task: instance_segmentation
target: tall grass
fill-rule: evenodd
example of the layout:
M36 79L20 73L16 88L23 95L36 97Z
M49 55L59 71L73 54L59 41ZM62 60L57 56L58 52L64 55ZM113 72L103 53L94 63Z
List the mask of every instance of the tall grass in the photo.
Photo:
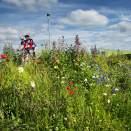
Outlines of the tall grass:
M100 56L100 55L93 57L87 53L77 53L72 50L66 50L68 51L60 52L53 51L49 52L43 51L40 56L39 61L33 61L28 63L23 67L19 67L16 63L9 61L11 62L0 63L0 130L7 130L17 131L19 130L52 131L56 130L65 131L67 130L72 131L130 131L131 129L131 76L131 63L128 59L119 58L118 56L112 57ZM71 88L73 91L73 93L70 92L67 87Z

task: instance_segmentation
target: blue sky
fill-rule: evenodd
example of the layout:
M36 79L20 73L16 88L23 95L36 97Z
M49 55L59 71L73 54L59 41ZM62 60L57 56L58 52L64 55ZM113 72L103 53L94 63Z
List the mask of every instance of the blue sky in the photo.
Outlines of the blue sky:
M126 49L131 50L131 5L131 0L38 0L36 3L36 0L0 0L0 42L1 46L8 41L11 41L15 46L19 46L19 39L23 34L29 33L36 42L39 45L44 42L48 39L47 24L47 19L46 14L48 11L51 15L51 39L57 41L63 34L67 43L72 43L74 38L76 34L79 34L84 47L90 47L96 44L99 48L122 49Z

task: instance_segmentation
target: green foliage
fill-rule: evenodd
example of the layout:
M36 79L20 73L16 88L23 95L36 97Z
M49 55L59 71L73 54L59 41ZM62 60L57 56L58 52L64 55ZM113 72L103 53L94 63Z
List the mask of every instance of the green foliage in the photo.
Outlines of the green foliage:
M0 63L0 130L9 130L13 131L22 130L32 130L63 131L69 130L70 131L130 131L131 129L131 84L131 61L122 58L111 56L112 57L101 56L97 56L93 57L86 53L75 52L72 48L64 52L54 51L42 51L39 58L39 62L32 61L21 67L14 62Z

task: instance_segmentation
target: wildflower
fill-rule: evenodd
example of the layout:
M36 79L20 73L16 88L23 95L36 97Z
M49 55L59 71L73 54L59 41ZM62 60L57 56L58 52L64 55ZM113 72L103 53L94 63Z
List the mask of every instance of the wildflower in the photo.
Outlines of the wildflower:
M99 75L95 75L91 77L94 79L99 78Z
M119 89L117 88L115 88L115 91L119 91Z
M18 67L18 71L19 73L23 73L24 72L24 68L22 67Z
M110 99L108 99L107 101L108 105L110 103Z
M54 66L54 69L58 69L58 66Z
M99 122L102 122L102 120L99 120Z
M92 67L87 65L87 68L91 68Z
M74 95L75 92L71 90L69 92L70 95Z
M80 64L81 67L84 65Z
M68 86L67 85L66 90L70 90L70 87Z
M1 54L0 57L0 59L6 59L7 57L7 55L5 54Z
M92 103L94 102L90 103L92 105L95 103Z
M60 129L58 127L55 128L56 130L57 131Z
M67 117L65 117L64 120L67 121Z
M70 81L72 82L69 82L70 85L66 87L67 92L68 90L69 95L73 95L74 94L77 89L78 91L78 87L73 87L73 89L70 88L74 85L74 82Z
M115 105L118 106L119 106L119 104Z
M58 64L61 62L57 59L56 62Z
M96 75L96 78L99 78L99 75Z
M107 93L103 93L104 96L107 96Z
M68 83L71 85L73 85L75 83L71 81L71 82Z
M65 79L65 77L62 77L62 79Z
M117 88L112 88L112 94L114 94L120 90Z
M53 114L53 118L54 117L57 115Z
M110 81L109 77L108 79L107 77L107 81Z
M87 130L89 130L89 127L86 127Z
M62 84L66 83L62 80L61 83Z
M105 87L111 87L111 85L110 84L106 84Z
M90 86L94 86L96 84L92 83L91 82Z
M93 79L97 78L95 77L97 76L92 76Z
M31 83L31 87L34 88L36 87L35 82L33 81L29 82Z
M76 122L76 119L74 118L73 117L73 122L77 123Z
M87 82L88 81L86 77L84 81L85 82Z
M85 65L85 63L83 61L80 65L81 67Z

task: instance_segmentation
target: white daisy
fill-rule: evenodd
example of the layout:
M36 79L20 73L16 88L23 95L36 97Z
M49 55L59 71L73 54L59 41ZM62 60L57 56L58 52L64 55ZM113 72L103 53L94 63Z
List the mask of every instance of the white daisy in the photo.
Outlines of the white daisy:
M36 86L34 81L29 82L31 83L31 87L35 88Z
M57 131L60 129L58 127L55 128L56 130Z
M110 103L110 99L108 99L107 103L109 104Z
M65 117L64 120L67 121L67 117Z
M93 79L97 78L95 77L97 76L92 76Z
M66 82L63 80L62 79L61 84L64 84Z
M24 68L22 67L18 67L18 71L19 73L23 73L24 72Z
M58 66L54 66L54 69L58 69Z
M115 88L115 91L119 91L119 89L117 88Z
M111 87L111 85L109 84L104 85L107 87Z
M85 82L87 82L88 81L86 77L84 81Z
M65 77L62 77L62 79L65 79Z
M103 93L104 96L107 96L107 93Z

